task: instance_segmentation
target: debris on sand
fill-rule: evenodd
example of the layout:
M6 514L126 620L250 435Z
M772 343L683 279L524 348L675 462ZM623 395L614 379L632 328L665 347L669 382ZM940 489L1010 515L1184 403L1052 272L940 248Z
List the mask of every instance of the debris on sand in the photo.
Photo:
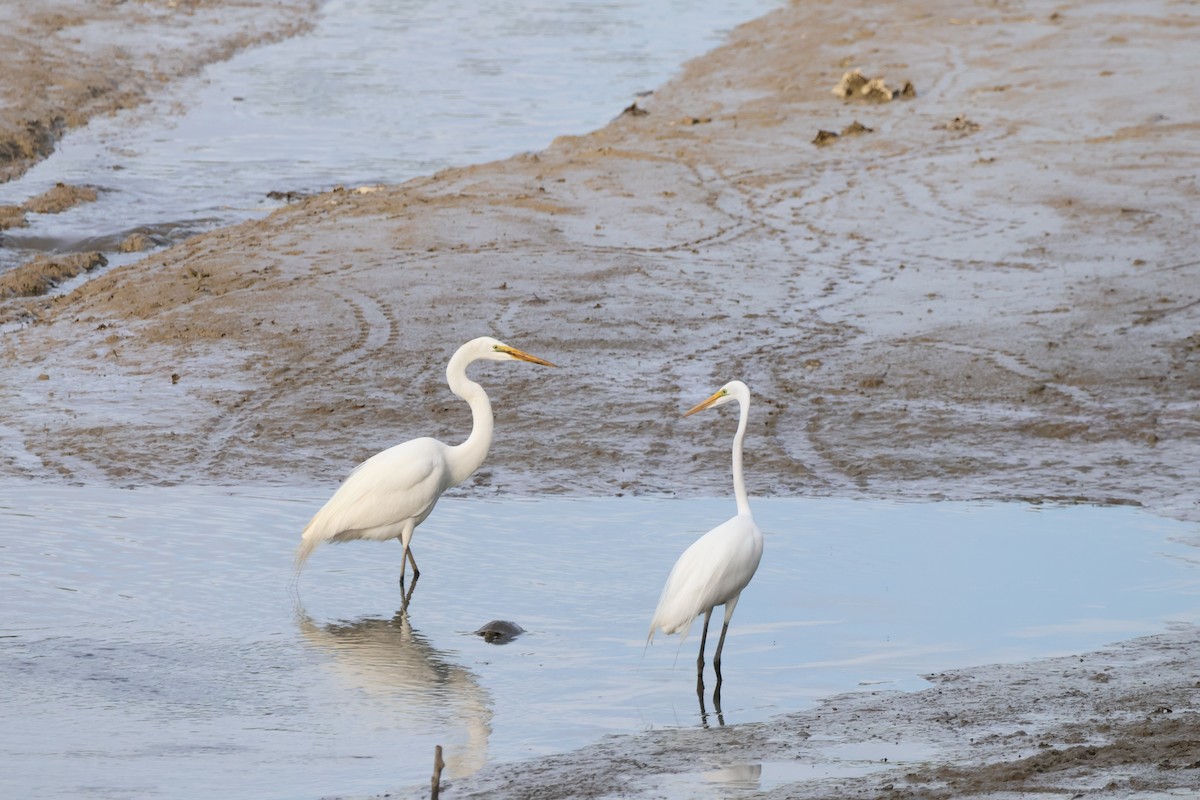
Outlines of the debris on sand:
M864 125L856 120L841 131L841 136L852 136L875 132L873 131L875 130Z
M638 106L636 101L621 111L620 116L630 116L637 117L649 115L649 111Z
M669 124L673 126L677 125L692 126L712 123L712 117L700 117L691 116L685 117L672 122Z
M289 190L272 190L267 192L265 196L269 199L289 203L296 202L311 197L314 193L309 191Z
M981 125L970 120L964 115L958 115L952 120L939 126L935 126L935 129L942 129L965 135L976 131L980 129Z
M843 128L840 134L829 130L819 130L812 143L819 146L825 146L831 144L840 137L847 136L855 136L873 132L875 130L868 127L857 121Z
M838 84L832 89L832 93L847 101L862 101L874 103L890 102L895 99L910 99L916 97L916 90L911 82L906 82L901 89L895 90L888 87L883 77L868 78L858 69L844 73Z
M40 256L29 262L0 275L0 299L15 297L30 297L42 295L58 284L85 272L89 272L106 265L108 261L101 252L90 252L61 256Z

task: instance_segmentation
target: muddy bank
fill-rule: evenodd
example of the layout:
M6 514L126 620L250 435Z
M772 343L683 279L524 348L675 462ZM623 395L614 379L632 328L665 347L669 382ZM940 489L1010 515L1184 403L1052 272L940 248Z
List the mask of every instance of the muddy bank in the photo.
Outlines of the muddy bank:
M307 28L320 0L209 0L84 2L80 0L9 0L0 9L0 135L0 182L19 176L36 161L50 154L63 134L96 116L135 107L173 81L245 48L295 34Z
M831 798L917 799L1044 797L1191 797L1200 786L1200 713L1196 711L1200 672L1194 656L1200 641L1194 628L1141 639L1093 653L1023 664L972 668L927 676L933 688L915 693L865 691L829 698L812 710L768 722L724 727L710 706L710 726L609 739L573 753L501 766L448 786L447 796L477 798L543 798L746 796L800 800ZM796 764L788 774L800 774L807 765L818 779L776 782L760 788L760 776L769 775L772 763ZM922 753L919 763L891 766L884 754L897 752Z
M728 495L729 420L680 420L678 414L735 376L756 393L745 463L751 493L1122 503L1200 521L1200 283L1197 279L1200 98L1160 78L1193 73L1198 16L1182 4L943 3L796 4L746 26L608 128L502 162L446 171L399 186L354 188L307 198L262 220L210 233L92 280L63 297L7 300L3 318L25 322L0 338L0 472L16 477L120 484L267 482L332 486L357 462L391 443L423 434L461 440L471 417L444 386L444 363L460 342L486 332L563 366L555 372L494 365L475 368L495 403L498 435L487 465L458 493ZM745 751L747 761L823 757L804 735L856 742L923 736L940 755L911 774L873 776L856 785L779 789L780 796L957 796L1039 788L1130 797L1155 788L1195 786L1196 633L1186 630L1078 658L941 675L923 695L857 693L776 725L662 732L498 771L470 791L512 796L576 796L588 781L654 794L654 776ZM877 103L849 101L833 92L852 69L916 96ZM994 777L976 787L958 772L966 764Z
M443 365L458 343L487 331L565 366L551 375L481 368L498 410L498 441L478 482L527 493L726 493L726 429L678 420L678 412L733 376L748 380L757 397L747 465L753 491L1142 503L1175 514L1196 514L1200 369L1195 225L1197 100L1155 80L1164 63L1192 60L1196 19L1174 4L1140 6L1137 14L1035 3L992 7L946 2L859 9L790 7L736 31L728 45L688 65L680 77L603 130L500 163L451 170L407 184L317 195L258 221L208 234L93 281L64 298L6 304L6 318L38 321L4 337L3 407L18 451L0 465L12 474L122 483L335 481L360 459L395 441L423 434L462 438L470 416L444 387ZM846 102L832 91L853 68L896 87L911 81L917 97L888 103ZM840 131L856 122L872 131L816 147L818 130Z

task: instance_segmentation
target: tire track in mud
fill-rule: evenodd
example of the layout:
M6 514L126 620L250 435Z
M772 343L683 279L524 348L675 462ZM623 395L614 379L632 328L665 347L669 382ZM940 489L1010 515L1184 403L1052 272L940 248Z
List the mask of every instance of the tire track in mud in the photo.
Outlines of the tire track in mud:
M394 350L400 336L395 314L389 306L362 292L343 287L333 293L349 308L354 321L354 336L346 345L315 361L308 361L293 379L266 381L263 386L274 388L253 389L241 392L237 400L202 430L199 440L205 443L206 454L199 468L200 473L213 477L233 457L237 448L256 436L257 419L271 417L264 411L287 395L293 395L314 383L330 381L333 376L347 373L390 347ZM317 354L315 349L309 355Z
M758 300L768 324L794 329L797 339L758 338L752 330L733 333L721 347L725 354L719 374L709 362L687 361L671 365L666 371L677 394L683 386L701 385L713 391L726 380L737 377L750 379L757 404L750 440L760 436L755 456L760 474L750 480L769 493L820 484L825 487L847 483L842 472L822 454L803 426L779 426L792 412L791 407L809 392L784 378L779 365L793 361L827 323L811 320L811 310L802 299L813 283L827 286L835 277L844 278L850 274L846 267L811 262L796 229L793 213L778 214L778 201L800 196L804 189L796 186L808 173L784 175L786 186L767 194L765 202L742 184L760 178L755 170L744 170L732 175L716 163L696 170L697 178L715 197L709 206L738 223L738 235L726 237L722 244L732 243L743 237L759 236L752 254L756 266L763 271L757 282L786 289L784 294ZM727 444L722 431L708 428L696 432L693 445L701 452L720 452ZM712 476L697 474L695 480L706 483L713 480ZM679 396L683 406L701 398ZM785 440L789 430L799 430L803 435ZM803 232L822 233L806 225ZM836 326L840 334L846 332L845 326ZM762 248L768 242L774 253Z
M725 176L718 167L707 164L696 165L684 163L680 165L693 175L695 185L706 194L705 205L715 213L729 221L729 225L720 227L714 233L681 240L659 246L642 246L627 244L596 248L596 252L612 252L620 254L643 253L670 253L729 244L758 233L765 224L754 216L755 208L753 202L747 193L737 188L736 183ZM743 209L723 207L722 199L730 195L729 189L740 199Z
M987 360L998 369L1028 380L1036 382L1062 394L1091 412L1097 412L1105 408L1104 404L1098 401L1093 394L1084 389L1054 380L1053 376L1031 365L1021 356L995 349L962 343L925 339L921 337L914 337L909 343L920 343L932 348L979 357Z

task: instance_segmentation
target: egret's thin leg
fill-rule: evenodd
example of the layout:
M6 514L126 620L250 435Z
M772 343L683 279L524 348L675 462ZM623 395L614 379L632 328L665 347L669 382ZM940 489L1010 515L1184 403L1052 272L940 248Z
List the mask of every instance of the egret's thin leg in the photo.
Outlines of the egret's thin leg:
M712 608L709 608L706 612L703 625L699 651L697 662L698 670L702 670L704 665L704 656L708 631L712 612Z
M706 612L704 620L700 645L699 654L697 660L697 692L703 694L703 678L704 656L709 625L712 612L711 606Z
M414 575L411 586L405 591L403 581L401 582L402 600L401 613L403 614L407 612L407 608L415 590L418 576Z
M714 669L717 679L717 685L716 692L719 692L721 683L723 679L721 672L721 656L729 624L735 608L741 595L731 598L726 604L723 624L714 658Z
M702 681L702 674L698 676L697 687L697 692L699 703L701 725L706 728L709 727L708 720L708 712L705 704L703 680Z
M419 571L416 564L415 559L410 548L410 544L415 527L415 523L411 519L406 521L403 528L400 533L398 540L401 544L403 549L400 582L403 586L405 579L405 572L407 563L411 562L413 568L414 580L419 576Z
M723 624L713 663L715 672L717 679L717 690L719 693L719 688L723 679L721 672L721 655L729 624L727 619Z

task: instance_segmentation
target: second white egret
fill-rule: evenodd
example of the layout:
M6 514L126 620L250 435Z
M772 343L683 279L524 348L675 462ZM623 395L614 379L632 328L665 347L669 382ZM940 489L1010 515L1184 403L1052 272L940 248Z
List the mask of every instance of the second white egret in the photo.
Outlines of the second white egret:
M704 654L711 615L715 606L724 605L724 620L713 661L719 691L721 680L721 655L730 621L741 594L754 575L759 565L763 549L763 537L752 516L744 484L742 450L749 416L750 392L743 382L735 380L728 383L710 397L687 412L684 416L733 401L740 402L740 417L732 448L732 468L737 514L698 539L684 551L671 570L651 623L648 642L652 642L655 632L686 635L697 616L705 615L697 665L697 691L703 693Z

